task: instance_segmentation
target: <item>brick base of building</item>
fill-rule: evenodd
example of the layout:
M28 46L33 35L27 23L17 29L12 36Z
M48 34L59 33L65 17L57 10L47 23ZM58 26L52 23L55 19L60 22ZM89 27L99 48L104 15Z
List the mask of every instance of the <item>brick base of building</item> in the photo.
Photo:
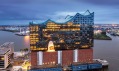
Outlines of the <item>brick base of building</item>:
M83 63L89 63L93 62L93 49L81 49L83 50L78 50L78 62Z
M31 51L31 65L33 66L37 66L37 52L35 51Z
M74 63L77 63L78 62L79 63L91 63L93 60L93 49L80 49L78 50L77 51L77 59L75 56L74 58L75 54L74 56L74 50L65 50L61 51L60 59L59 57L58 59L59 54L58 56L58 51L50 52L42 52L42 58L38 58L38 51L31 51L31 66L39 66L39 63L37 63L41 60L39 59L43 60L41 61L41 65L57 65L66 66L70 65ZM76 61L74 59L76 58L77 60L77 62L74 62ZM59 62L61 63L59 64L58 62ZM57 60L61 60L59 61Z
M44 65L53 64L53 65L58 64L58 60L57 62L58 58L58 54L55 50L55 52L43 52L43 63Z
M72 64L73 62L73 50L64 50L66 51L62 51L62 66L66 66Z

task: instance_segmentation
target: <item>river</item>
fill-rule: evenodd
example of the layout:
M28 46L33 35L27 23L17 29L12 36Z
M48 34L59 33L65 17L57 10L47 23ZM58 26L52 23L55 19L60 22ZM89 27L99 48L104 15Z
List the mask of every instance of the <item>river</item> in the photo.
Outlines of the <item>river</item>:
M109 71L119 71L119 37L117 36L109 36L113 39L111 40L94 40L94 48L93 46L94 50L94 58L106 59L109 63Z
M6 42L14 42L14 49L15 51L19 51L21 49L25 48L29 48L30 47L29 40L29 36L18 36L11 32L0 31L0 45Z
M109 36L113 39L111 40L94 40L94 48L93 46L94 52L94 58L106 59L109 63L109 71L119 71L119 37L111 36ZM0 31L0 45L4 43L5 42L14 42L15 44L15 49L14 47L15 51L18 51L23 48L29 48L30 47L29 42L29 36L18 36L13 33L10 32Z

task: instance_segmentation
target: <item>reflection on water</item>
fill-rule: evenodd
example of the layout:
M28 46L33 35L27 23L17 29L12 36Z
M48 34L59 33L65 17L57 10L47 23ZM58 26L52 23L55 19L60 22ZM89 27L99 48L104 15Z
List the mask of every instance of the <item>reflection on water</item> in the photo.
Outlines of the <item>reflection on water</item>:
M24 36L24 40L26 45L29 45L30 41L28 40L30 40L29 36Z
M26 48L30 48L30 46L29 41L30 43L29 38L30 40L29 36L18 36L13 33L10 32L0 31L0 45L6 42L14 42L15 44L14 49L15 51L19 51L21 49Z
M29 47L30 43L30 36L24 36L24 44L25 48L29 48L30 46Z

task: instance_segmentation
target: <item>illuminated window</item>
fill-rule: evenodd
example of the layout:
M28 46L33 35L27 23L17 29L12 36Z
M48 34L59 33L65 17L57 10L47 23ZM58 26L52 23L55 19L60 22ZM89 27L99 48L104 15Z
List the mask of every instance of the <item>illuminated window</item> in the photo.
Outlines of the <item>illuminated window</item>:
M0 60L4 60L4 56L0 56Z

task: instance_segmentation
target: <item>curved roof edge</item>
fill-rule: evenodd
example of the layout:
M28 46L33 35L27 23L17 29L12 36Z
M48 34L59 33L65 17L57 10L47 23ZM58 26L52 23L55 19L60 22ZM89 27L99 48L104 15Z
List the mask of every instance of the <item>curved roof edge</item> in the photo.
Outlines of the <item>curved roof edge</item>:
M84 16L82 17L87 16L93 15L92 16L94 15L94 12L91 13L89 10L86 10L84 14L77 13L69 19L66 19L66 18L62 21L58 21L60 22L49 19L43 22L39 23L35 23L32 21L33 22L29 22L29 24L44 24L44 25L48 23L48 22L52 22L60 24L71 22L76 16Z

